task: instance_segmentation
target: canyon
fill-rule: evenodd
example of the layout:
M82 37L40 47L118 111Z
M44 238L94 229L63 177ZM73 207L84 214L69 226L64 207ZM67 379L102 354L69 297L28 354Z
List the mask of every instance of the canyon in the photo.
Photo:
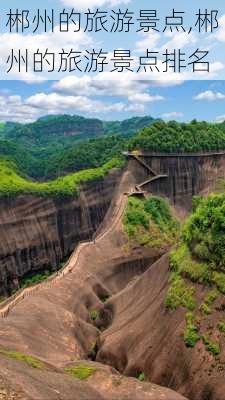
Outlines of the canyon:
M102 181L81 186L79 197L64 201L56 201L42 198L24 197L1 201L0 226L1 241L0 253L1 293L6 294L18 286L20 278L32 272L48 269L55 270L60 262L73 253L65 269L58 273L52 283L43 283L39 290L17 302L0 321L0 347L31 355L43 363L43 369L35 370L3 354L0 358L0 381L9 393L15 393L16 399L105 399L109 400L116 399L191 400L222 400L224 391L224 368L213 368L213 356L205 351L200 342L194 349L187 348L180 338L184 327L184 311L180 309L173 313L165 309L164 300L168 289L169 267L167 249L146 248L139 246L128 248L122 218L128 197L137 185L149 178L149 171L131 155L124 170L114 170ZM218 181L225 178L225 154L212 154L184 155L162 155L158 154L144 155L142 159L156 174L168 176L145 185L144 194L150 193L159 194L168 198L178 214L186 214L190 211L192 195L206 194L215 188ZM94 367L96 371L86 382L75 380L64 372L67 366L83 362ZM82 251L76 257L76 245L86 240ZM147 382L142 383L136 379L143 372ZM96 311L96 318L91 318L92 310ZM199 289L199 299L205 294Z
M20 196L13 199L0 199L0 233L1 237L0 248L0 295L7 295L19 287L19 280L23 277L36 272L48 270L55 271L60 264L67 259L77 244L83 240L90 239L103 220L107 210L112 200L122 172L114 169L103 181L89 183L82 186L78 197L68 199L56 200L48 198L40 198L32 196ZM153 181L144 187L145 191L165 196L170 199L171 204L175 205L180 212L191 210L192 196L202 193L206 194L215 188L216 182L225 177L225 158L223 154L171 156L152 154L143 158L150 167L158 173L166 175L166 178ZM135 182L141 182L147 179L149 172L132 157L128 161L127 167L132 173Z

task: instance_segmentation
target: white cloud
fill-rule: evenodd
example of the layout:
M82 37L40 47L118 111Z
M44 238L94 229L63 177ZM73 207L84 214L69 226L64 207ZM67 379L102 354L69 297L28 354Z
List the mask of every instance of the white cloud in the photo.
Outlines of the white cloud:
M0 120L2 121L25 122L31 122L36 119L40 116L39 110L35 109L24 103L21 97L19 96L10 96L4 95L6 96L0 96Z
M170 32L163 35L154 31L147 33L140 33L139 35L140 39L135 43L135 51L138 53L146 53L146 49L150 49L153 51L157 51L161 53L167 49L169 50L178 49L182 49L187 46L194 45L197 41L197 36L193 33L189 34L186 32L178 32L180 33ZM166 37L166 42L165 40Z
M64 113L72 115L79 113L88 115L92 114L109 114L113 112L144 112L144 105L138 105L121 102L110 103L92 99L85 96L67 96L57 93L52 93L48 94L44 93L38 93L23 100L20 96L16 96L0 95L0 121L8 121L28 123L33 121L44 115L60 114Z
M84 96L65 96L55 93L45 94L47 93L38 93L23 100L20 96L14 96L0 95L0 121L8 121L28 123L33 121L44 115L68 113L72 115L78 113L86 114L105 113L126 111L126 104L122 103L107 104L105 102L93 100Z
M57 53L61 52L63 48L69 51L74 48L78 51L80 51L87 47L93 46L93 40L87 33L81 32L76 32L76 34L71 34L71 32L64 32L63 34L59 31L59 27L55 27L55 33L50 32L33 35L31 34L24 35L15 33L5 33L0 35L0 52L2 61L0 67L2 71L2 76L6 75L8 79L32 80L49 79L49 73L47 72L41 76L39 73L34 73L31 67L27 74L22 67L21 72L18 72L18 67L15 67L8 75L4 72L8 69L6 62L12 50L20 49L22 55L24 54L26 49L28 49L30 57L29 58L29 64L32 68L33 55L38 49L44 54L47 48L51 52ZM57 72L51 74L51 79L59 76ZM45 67L48 65L44 62Z
M181 112L170 112L166 113L161 114L160 118L161 117L163 119L170 119L168 120L177 119L182 117L185 115Z
M223 100L225 99L225 95L219 92L214 92L211 90L207 90L203 92L202 92L192 98L195 100L200 101L208 101L212 102L214 101Z
M53 91L49 93L41 92L24 99L19 96L11 96L6 93L0 93L0 120L9 120L21 122L31 122L44 115L65 113L69 114L100 115L104 114L107 118L112 113L119 113L123 112L132 113L144 113L148 104L158 101L164 100L164 97L157 94L150 94L151 85L155 87L155 82L144 81L136 81L127 79L123 80L106 81L99 78L93 78L84 76L80 79L74 76L65 78L58 82L52 84Z
M65 95L57 93L52 93L48 94L44 93L38 93L26 99L25 104L35 109L39 109L40 115L55 114L60 114L65 113L69 114L82 113L89 114L100 113L123 112L121 111L128 112L144 112L145 108L144 104L138 103L129 103L122 102L108 103L104 101L94 100L86 96L79 96Z
M106 104L104 109L103 107L103 111L106 112L110 113L111 112L118 112L127 111L126 109L126 105L124 103L120 102L116 103L107 105Z
M80 10L89 9L87 8L93 9L97 7L108 6L116 6L120 4L128 4L130 0L61 0L62 3L66 6L75 8Z
M140 103L133 103L135 104L130 104L126 106L125 111L129 112L138 113L144 113L145 111L145 105Z
M216 122L221 123L225 121L225 115L221 115L216 117Z
M57 91L66 94L78 95L77 94L92 96L114 96L127 97L138 92L139 93L149 87L149 82L130 80L125 75L124 79L116 79L110 80L110 73L104 73L94 77L86 76L79 77L73 76L66 77L57 82L53 84L53 89Z
M161 51L165 51L166 49L170 50L177 49L181 49L181 51L184 47L192 45L196 43L197 42L197 38L195 34L191 33L191 34L186 33L188 32L181 32L179 33L172 33L168 36L171 36L171 39L164 44L163 45L160 50Z
M148 103L165 99L161 96L157 95L151 95L148 91L153 87L170 86L172 85L171 81L164 83L160 81L157 82L141 80L139 81L135 80L131 80L127 77L124 79L120 79L108 80L109 74L103 72L103 75L99 75L96 77L84 76L80 78L73 76L67 77L53 84L53 89L60 93L71 95L105 96L110 97L116 96L118 97L127 98L131 102L135 102ZM177 82L173 82L173 86L179 83Z
M85 96L66 96L56 93L52 93L48 94L44 93L38 93L26 99L26 104L35 108L42 109L48 114L56 114L65 112L70 114L71 113L81 112L90 113L104 112L107 110L107 106L103 102L99 101L93 100Z
M224 15L219 19L218 23L219 21L219 28L215 34L213 36L213 40L215 39L222 42L225 42L225 15Z
M140 33L139 35L140 39L135 43L135 51L138 53L146 53L146 49L151 49L154 51L159 42L161 38L161 35L158 33L154 31L152 31L148 33Z
M164 100L164 97L159 95L151 95L148 93L136 93L128 97L128 100L133 103L147 103Z

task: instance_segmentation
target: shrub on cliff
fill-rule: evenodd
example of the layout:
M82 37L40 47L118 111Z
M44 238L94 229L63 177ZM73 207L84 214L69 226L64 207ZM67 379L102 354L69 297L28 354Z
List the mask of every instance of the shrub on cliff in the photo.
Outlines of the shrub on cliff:
M126 233L127 233L130 239L137 241L140 245L154 247L159 247L171 244L174 240L177 234L178 226L170 211L169 205L166 200L156 196L152 196L147 199L143 200L133 197L129 198L129 199L125 215L123 221Z
M165 298L165 306L172 310L183 307L187 310L191 310L190 305L195 305L191 314L187 312L186 319L186 327L183 335L186 346L193 347L201 339L205 347L213 356L218 357L221 351L219 342L213 340L218 337L218 329L222 334L225 330L223 321L219 320L217 311L223 309L225 289L225 194L215 195L215 194L203 199L198 198L194 208L193 213L188 219L184 226L180 244L170 253L170 264L171 272L167 294ZM202 295L204 292L204 299Z
M199 205L194 212L185 225L183 235L184 240L192 253L198 260L209 263L211 265L211 269L216 269L221 271L225 271L225 195L210 195L208 198L202 199Z
M208 198L202 199L199 205L188 219L183 228L182 241L177 248L172 251L170 255L170 265L172 270L184 277L194 282L205 284L215 285L220 292L225 294L225 195L210 195Z

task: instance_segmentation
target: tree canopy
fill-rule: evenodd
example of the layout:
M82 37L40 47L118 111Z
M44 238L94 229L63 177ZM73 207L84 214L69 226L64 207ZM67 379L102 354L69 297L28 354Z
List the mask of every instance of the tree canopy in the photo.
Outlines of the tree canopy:
M156 121L150 126L148 126L143 129L130 141L129 146L130 150L135 148L149 151L160 152L187 152L210 151L225 149L225 128L224 124L216 124L204 122L197 122L195 120L189 123L180 123L173 121L167 123L162 121Z

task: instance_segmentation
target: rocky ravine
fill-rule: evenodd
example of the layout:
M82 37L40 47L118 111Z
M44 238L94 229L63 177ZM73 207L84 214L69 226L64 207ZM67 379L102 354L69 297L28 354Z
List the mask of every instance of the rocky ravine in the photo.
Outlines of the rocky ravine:
M122 172L114 169L103 181L89 183L81 187L79 197L75 197L67 200L57 200L33 197L34 196L23 196L13 199L0 199L0 294L4 295L8 294L10 290L18 288L18 279L32 272L50 269L54 271L59 266L60 262L66 259L72 252L77 243L90 238L102 222L112 200L116 186Z
M0 295L7 295L14 289L18 289L18 280L28 274L49 269L54 270L70 255L78 242L90 238L101 223L114 196L115 190L122 172L114 169L102 182L90 182L82 186L79 197L66 200L56 200L40 198L29 196L23 196L13 199L0 199ZM156 180L142 189L168 197L178 209L190 210L192 195L202 192L206 193L213 188L218 179L225 177L225 157L222 153L213 155L185 156L175 156L155 155L144 159L156 172L168 175L168 179ZM148 172L134 160L130 160L127 167L131 172L135 182L141 182L146 179Z
M187 398L191 400L223 400L225 387L224 369L213 367L215 360L200 343L194 349L186 348L182 337L185 323L184 310L180 309L173 313L166 310L164 302L168 286L169 267L167 255L162 251L151 249L134 248L127 251L127 239L123 231L122 222L110 211L103 225L103 234L82 251L77 264L71 265L72 271L56 281L52 286L38 291L17 304L10 312L8 316L0 321L0 348L14 350L36 357L44 363L43 368L36 370L21 362L0 354L1 376L0 382L5 392L14 391L19 398L36 400L59 399L67 400L94 399L130 399L177 400ZM72 364L80 362L95 366L96 372L83 383L65 374L64 368ZM130 191L137 179L133 167L124 173L122 180L115 193L112 209L125 199L123 193ZM125 378L118 373L136 378L143 371L146 379L154 383L142 383L132 378ZM164 385L176 392L159 387L154 384Z
M64 400L100 399L109 400L119 399L156 400L181 400L185 398L169 389L149 383L142 383L135 379L122 376L113 368L89 360L94 360L100 344L101 332L106 331L113 321L114 310L110 305L110 299L119 292L123 292L125 288L142 275L157 258L161 256L161 252L135 249L128 254L125 250L126 238L122 230L121 219L114 215L108 218L102 234L93 242L86 246L72 272L57 280L53 286L36 292L33 296L25 298L12 309L8 316L0 321L0 373L3 390L14 398L49 400L59 399ZM95 367L95 373L85 381L80 381L64 373L64 367L80 363ZM1 348L15 350L36 357L43 363L43 368L35 369L22 362L1 354ZM129 182L133 180L127 173L122 183L116 202L124 201L124 196L120 194L129 189ZM91 317L91 313L94 309L98 316L94 322ZM119 357L123 359L122 352Z

